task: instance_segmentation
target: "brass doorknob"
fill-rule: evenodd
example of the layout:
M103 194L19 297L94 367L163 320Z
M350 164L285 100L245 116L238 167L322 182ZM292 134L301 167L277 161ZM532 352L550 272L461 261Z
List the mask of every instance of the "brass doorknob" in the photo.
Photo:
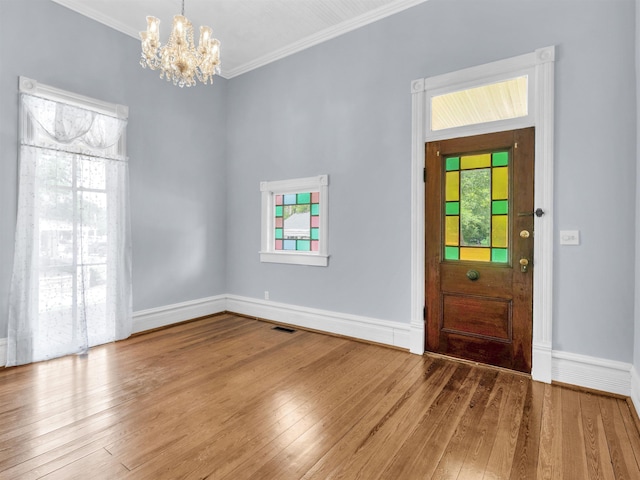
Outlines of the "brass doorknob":
M469 270L466 274L467 278L472 281L476 281L479 277L480 275L478 271L471 269L473 270Z
M521 272L527 272L528 268L529 260L525 258L521 258L519 262L521 267Z
M530 232L526 230L522 230L520 233L520 237L523 238L529 238L530 234Z

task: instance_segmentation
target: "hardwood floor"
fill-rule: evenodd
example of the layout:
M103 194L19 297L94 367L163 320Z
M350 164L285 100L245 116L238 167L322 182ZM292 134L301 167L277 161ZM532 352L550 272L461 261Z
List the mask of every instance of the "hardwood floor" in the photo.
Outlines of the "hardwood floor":
M279 479L615 479L640 479L640 438L626 400L534 382L522 375L429 356L422 357L383 347L298 330L294 333L276 332L271 324L226 314L135 337L125 341L94 348L87 357L73 356L32 365L0 370L0 478L5 479Z

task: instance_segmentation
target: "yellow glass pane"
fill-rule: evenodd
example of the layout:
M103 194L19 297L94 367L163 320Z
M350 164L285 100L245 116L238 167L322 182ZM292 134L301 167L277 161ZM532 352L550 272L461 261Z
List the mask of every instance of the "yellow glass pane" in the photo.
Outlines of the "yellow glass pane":
M508 248L508 215L494 215L492 218L492 246L500 248Z
M445 193L446 201L459 201L459 171L451 171L446 173L445 182Z
M460 247L460 260L483 261L489 262L490 260L491 250L488 248L480 248L464 247Z
M508 199L508 167L500 167L492 169L492 199L495 200L504 199Z
M445 235L445 245L450 246L459 246L459 216L446 216Z
M461 164L460 168L463 169L486 168L491 166L491 154L484 154L480 155L462 156L461 159Z

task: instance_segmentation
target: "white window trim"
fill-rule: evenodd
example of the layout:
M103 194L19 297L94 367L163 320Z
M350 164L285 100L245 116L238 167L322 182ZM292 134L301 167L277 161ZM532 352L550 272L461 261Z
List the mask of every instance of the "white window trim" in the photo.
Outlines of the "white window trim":
M425 164L425 143L431 141L535 126L535 207L540 208L546 213L540 218L534 217L536 224L536 241L534 245L533 326L532 379L550 383L552 376L553 282L553 217L554 79L555 46L550 46L527 54L434 77L417 79L411 83L412 103L412 169L411 202L411 304L410 352L418 354L425 353L425 323L423 311L425 304L425 230L424 226L425 190L423 175ZM430 97L434 91L457 90L490 83L496 79L519 76L524 72L529 72L529 116L431 132L430 124Z
M318 266L327 266L329 257L328 252L328 175L319 175L319 176L277 181L264 181L260 183L260 189L262 193L261 228L261 241L260 262ZM275 210L275 194L281 194L307 192L309 191L318 191L320 208L319 251L315 252L285 251L275 251L275 230L274 226Z

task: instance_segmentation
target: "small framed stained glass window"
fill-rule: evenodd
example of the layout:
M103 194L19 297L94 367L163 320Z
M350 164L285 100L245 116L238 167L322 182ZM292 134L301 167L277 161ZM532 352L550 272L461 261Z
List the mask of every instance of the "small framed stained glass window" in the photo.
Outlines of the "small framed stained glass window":
M328 262L328 174L320 176L278 181L261 182L260 186L262 194L262 233L260 257L261 262L284 263L319 266L327 266Z

